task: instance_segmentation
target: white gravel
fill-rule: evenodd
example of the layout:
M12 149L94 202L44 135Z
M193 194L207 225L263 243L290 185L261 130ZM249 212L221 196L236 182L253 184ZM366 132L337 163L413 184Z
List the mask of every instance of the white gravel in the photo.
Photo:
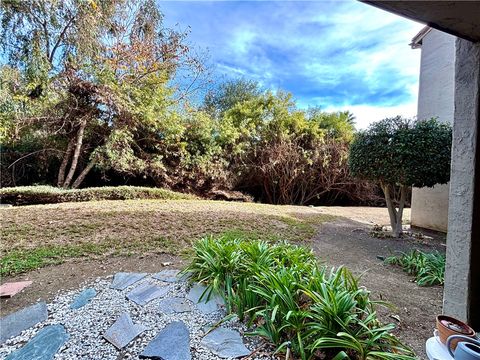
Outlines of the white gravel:
M188 287L187 283L164 283L148 276L122 291L109 288L112 280L112 276L105 278L99 278L93 282L88 283L79 290L67 292L56 297L48 306L49 316L47 320L23 332L18 336L9 340L0 347L0 359L4 358L14 350L21 347L34 336L44 326L55 324L60 324L64 326L70 338L56 354L55 359L71 360L76 359L81 360L100 359L104 360L139 359L138 356L159 331L172 321L183 321L189 329L192 359L199 360L216 360L221 358L213 354L200 344L206 330L225 316L225 312L220 310L210 314L205 314L195 309L191 312L168 314L161 313L158 306L159 302L166 297L185 297ZM129 312L134 323L141 323L149 328L120 352L101 336L115 321L123 312ZM169 292L163 297L158 298L143 306L139 306L126 298L126 294L135 287L149 281L164 286L169 286ZM69 309L70 304L81 291L89 287L94 287L98 294L86 305L76 310ZM244 336L244 343L249 350L254 351L264 343L258 337ZM243 323L233 320L221 325L237 330L243 335L247 330ZM255 359L260 360L275 359L277 358L259 351L247 359Z

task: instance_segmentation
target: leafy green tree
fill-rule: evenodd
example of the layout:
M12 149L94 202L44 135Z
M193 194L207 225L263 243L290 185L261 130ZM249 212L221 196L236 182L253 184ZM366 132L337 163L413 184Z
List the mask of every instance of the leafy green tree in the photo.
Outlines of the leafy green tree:
M4 144L9 139L18 138L19 134L19 129L15 127L15 115L24 109L20 109L20 103L16 97L14 89L19 86L25 86L21 84L22 80L20 71L9 66L2 66L0 69L0 143Z
M230 80L219 84L216 89L209 92L205 97L203 106L205 110L213 116L217 117L223 114L228 110L234 107L238 103L255 99L256 98L261 95L262 91L259 86L259 84L255 81L243 79L239 79L235 80Z
M347 122L352 125L355 125L355 121L356 119L355 115L348 110L341 112L342 116L344 116Z
M330 138L346 142L352 142L355 130L355 117L349 111L337 112L326 112L322 111L318 108L311 108L307 113L309 121L317 123L319 128L324 130L327 136Z
M337 132L335 128L323 119L328 118L339 119L338 113L322 113L314 119L298 108L290 93L280 92L266 92L249 100L240 102L226 111L220 120L218 141L228 155L230 167L239 188L259 193L262 200L269 203L286 204L305 204L332 201L343 196L351 196L356 199L365 199L373 193L371 184L353 179L350 175L347 167L348 144L344 133Z
M352 174L360 178L378 182L383 190L388 210L393 234L397 237L401 235L403 210L407 199L407 190L411 187L431 187L437 184L443 184L449 182L452 134L450 125L441 123L434 119L419 121L412 121L398 116L393 118L388 118L373 124L366 130L358 133L350 147L349 164Z
M173 90L168 84L180 66L188 66L200 70L196 59L190 56L189 48L185 44L185 34L163 27L163 17L155 1L112 0L28 1L6 1L2 3L2 26L4 53L10 64L20 69L21 86L11 89L14 93L9 109L21 109L15 113L15 122L29 125L36 135L55 139L57 150L61 152L57 183L61 187L79 187L92 168L111 169L124 173L137 174L148 171L155 172L148 167L163 167L157 153L153 162L151 154L156 144L146 144L145 139L162 142L172 138L181 126L176 119L172 98ZM22 109L37 109L28 113Z
M114 25L113 16L118 5L125 7L125 1L105 0L91 0L87 1L77 0L26 0L22 1L12 0L3 0L1 6L1 43L4 54L10 64L20 68L28 79L35 85L30 95L38 98L43 92L46 84L53 74L59 74L64 68L66 63L88 61L102 50L104 37Z
M226 111L220 120L220 126L219 142L228 149L232 155L240 155L250 151L255 151L256 147L261 147L268 143L274 142L282 138L288 138L301 137L305 138L312 137L323 137L323 132L315 124L306 121L305 113L297 108L291 94L280 91L276 93L266 92L247 100L237 103Z

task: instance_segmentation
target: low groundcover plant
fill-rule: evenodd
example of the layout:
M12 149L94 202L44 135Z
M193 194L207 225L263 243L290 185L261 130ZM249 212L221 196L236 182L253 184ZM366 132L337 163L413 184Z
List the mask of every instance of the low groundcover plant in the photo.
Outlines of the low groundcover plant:
M302 247L283 242L273 244L257 240L247 240L232 236L205 237L194 244L190 263L183 272L190 274L190 279L208 285L203 297L208 298L215 292L224 296L227 310L230 314L235 314L252 329L250 334L259 335L277 347L277 352L284 352L289 345L297 358L306 359L402 359L406 360L415 359L414 354L391 334L394 325L382 325L377 318L375 307L379 302L373 301L365 288L359 286L358 279L344 267L329 270L323 266L319 266L312 251Z
M392 256L385 259L385 263L401 266L405 272L415 276L415 280L419 286L425 286L442 285L444 284L445 262L445 255L438 252L427 253L417 250L412 250L407 253L402 253L398 256Z

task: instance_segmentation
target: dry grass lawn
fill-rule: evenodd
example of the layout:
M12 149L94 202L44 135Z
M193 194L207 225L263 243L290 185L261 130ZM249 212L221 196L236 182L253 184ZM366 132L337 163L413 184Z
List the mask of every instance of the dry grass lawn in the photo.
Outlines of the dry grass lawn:
M185 251L193 240L212 234L216 235L228 232L235 232L241 236L254 237L270 240L284 239L290 241L302 241L310 239L315 235L315 225L330 220L334 216L322 213L316 208L293 206L279 206L259 204L198 200L129 200L125 201L101 201L28 206L0 209L1 223L0 275L13 275L51 264L58 264L68 258L91 257L99 257L109 255L126 255L142 253L161 253L180 254Z

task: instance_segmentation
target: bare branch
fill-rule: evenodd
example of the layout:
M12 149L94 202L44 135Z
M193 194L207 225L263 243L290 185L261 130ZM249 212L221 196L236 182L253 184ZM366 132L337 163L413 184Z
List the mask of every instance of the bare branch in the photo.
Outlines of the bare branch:
M59 35L57 40L54 45L50 54L48 57L49 62L53 65L54 56L56 51L63 40L64 35L65 37L66 32L70 27L73 23L75 19L75 16L72 16L68 21L64 27Z
M49 148L45 148L47 149L43 149L32 152L17 159L8 166L7 169L11 168L13 166L17 163L26 158L42 152L46 152L50 151L57 152L62 152L57 149Z

